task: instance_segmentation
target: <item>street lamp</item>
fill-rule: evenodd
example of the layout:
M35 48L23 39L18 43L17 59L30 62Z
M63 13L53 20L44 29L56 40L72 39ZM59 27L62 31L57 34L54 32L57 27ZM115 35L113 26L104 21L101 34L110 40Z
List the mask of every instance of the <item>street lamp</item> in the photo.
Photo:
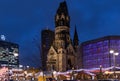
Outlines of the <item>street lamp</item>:
M100 67L100 73L102 73L102 65L98 66Z
M23 67L23 65L19 65L19 68L22 69Z
M53 75L53 79L54 77L56 81L57 79L57 75L56 77L57 72L55 71L53 71L52 73Z
M72 75L71 79L74 80L74 67L72 67Z
M113 59L114 69L113 67L114 71L114 75L115 77L115 73L116 61L116 57L114 57L119 55L119 53L114 51L115 50L110 50L110 54L113 54Z
M27 67L28 70L29 68L29 66L25 66Z

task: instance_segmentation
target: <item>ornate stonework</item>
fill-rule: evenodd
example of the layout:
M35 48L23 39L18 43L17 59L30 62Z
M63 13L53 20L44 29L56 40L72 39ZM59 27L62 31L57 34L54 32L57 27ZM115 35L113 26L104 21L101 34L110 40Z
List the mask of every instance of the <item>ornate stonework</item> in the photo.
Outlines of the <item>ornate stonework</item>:
M66 2L64 1L65 2L61 2L59 7L56 13L55 20L55 39L53 43L53 44L49 50L47 57L47 69L49 70L64 71L71 69L74 67L76 67L77 63L77 52L74 50L78 48L73 48L77 46L73 46L70 36L70 19L67 8Z

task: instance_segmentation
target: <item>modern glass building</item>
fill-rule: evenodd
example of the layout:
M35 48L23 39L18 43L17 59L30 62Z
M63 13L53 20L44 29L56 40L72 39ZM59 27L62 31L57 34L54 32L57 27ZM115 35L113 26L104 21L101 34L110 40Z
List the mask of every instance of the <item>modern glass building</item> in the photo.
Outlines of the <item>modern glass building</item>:
M19 55L19 48L18 44L13 43L4 41L0 41L0 66L6 66L13 67L17 67L19 64L19 58L17 57L19 57L18 53Z
M120 36L107 36L105 37L99 38L94 40L86 41L88 42L83 42L81 46L82 46L82 54L83 68L97 68L101 66L105 68L106 67L115 66L113 65L120 66L120 54L114 57L114 53L112 53L111 55L110 50L114 50L114 52L116 52L120 53Z

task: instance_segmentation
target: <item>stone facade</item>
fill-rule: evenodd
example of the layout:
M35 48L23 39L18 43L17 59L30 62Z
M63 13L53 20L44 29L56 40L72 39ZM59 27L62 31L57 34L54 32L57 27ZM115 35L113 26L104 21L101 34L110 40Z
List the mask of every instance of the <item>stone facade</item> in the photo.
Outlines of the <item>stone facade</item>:
M77 65L77 52L75 50L77 49L78 45L78 40L79 39L74 39L75 42L77 42L77 43L76 43L73 44L71 39L70 36L70 16L69 16L66 2L64 1L65 2L61 2L55 16L55 40L54 40L52 45L49 50L47 57L47 69L51 71L52 70L60 71L64 71L69 70L76 67ZM79 38L75 36L77 36L77 33L75 33L76 35L74 35L74 38L77 38ZM76 45L74 46L73 46L74 44Z

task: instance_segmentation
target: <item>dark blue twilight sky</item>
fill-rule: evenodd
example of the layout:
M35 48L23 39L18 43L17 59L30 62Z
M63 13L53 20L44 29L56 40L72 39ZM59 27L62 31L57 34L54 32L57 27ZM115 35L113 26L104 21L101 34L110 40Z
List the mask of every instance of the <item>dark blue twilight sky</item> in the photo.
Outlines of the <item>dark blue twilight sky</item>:
M40 32L42 29L49 28L53 30L54 30L54 18L55 14L60 2L64 0L0 0L0 32L1 36L3 33L6 37L6 40L9 41L14 42L19 44L20 48L20 63L24 65L38 66L39 63L35 60L40 60L38 58L39 56L38 51L34 42L33 39L37 37L40 37ZM74 27L76 24L80 42L82 42L109 35L120 35L120 0L66 0L67 2L69 12L71 19L71 35L73 38L73 33Z

